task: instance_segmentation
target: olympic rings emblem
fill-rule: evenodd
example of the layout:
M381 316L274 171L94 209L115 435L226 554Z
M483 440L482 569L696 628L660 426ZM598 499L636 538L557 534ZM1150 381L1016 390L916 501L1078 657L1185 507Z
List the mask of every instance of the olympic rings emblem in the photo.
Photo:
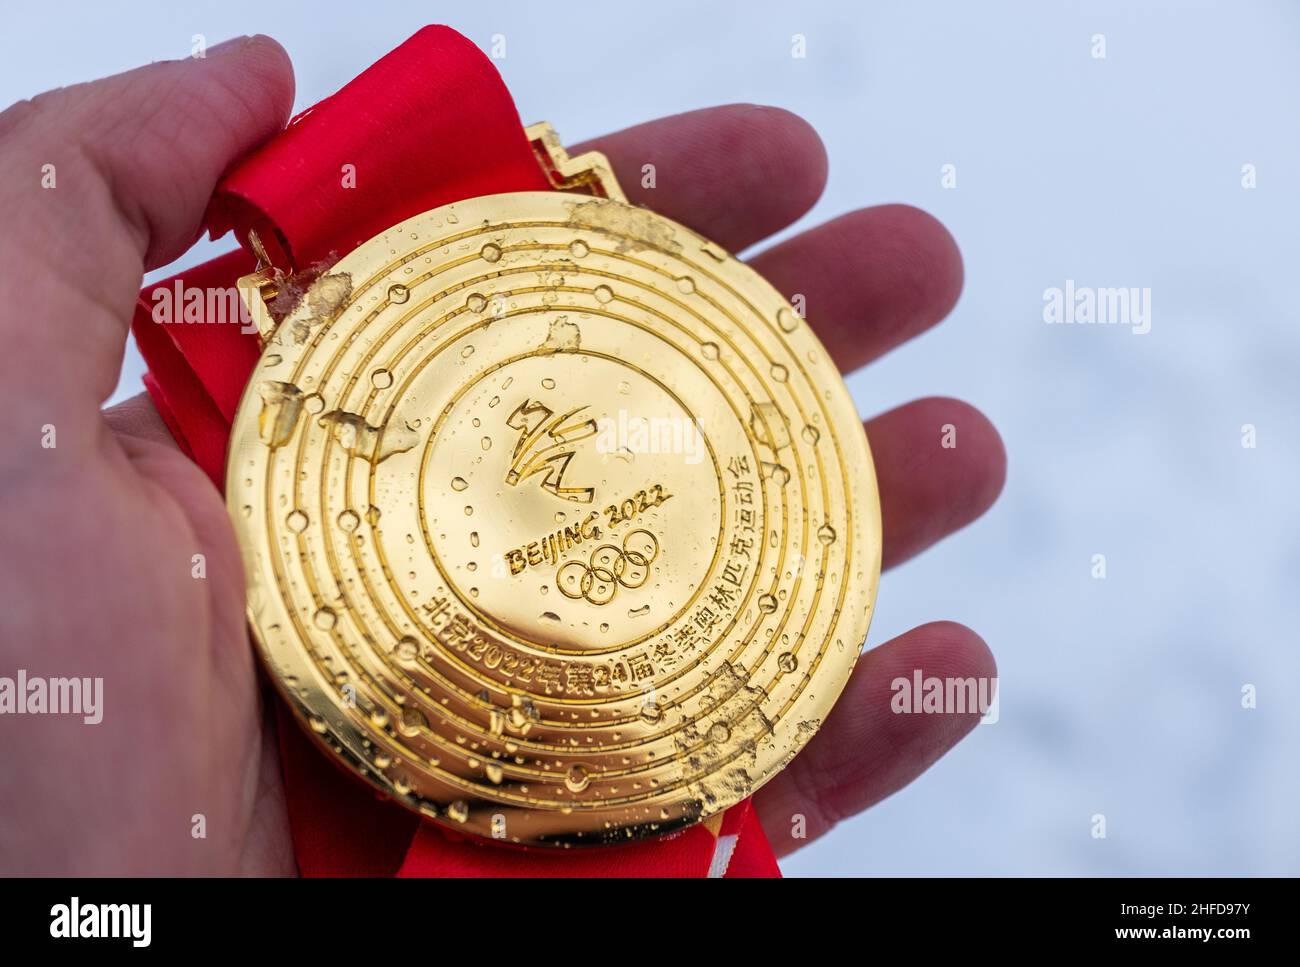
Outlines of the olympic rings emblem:
M627 533L621 547L611 544L603 544L593 550L587 562L570 561L560 567L556 574L556 583L559 590L565 597L575 600L584 599L594 605L602 606L611 603L620 588L635 589L644 585L651 574L650 564L659 556L660 546L656 537L648 530L638 529Z

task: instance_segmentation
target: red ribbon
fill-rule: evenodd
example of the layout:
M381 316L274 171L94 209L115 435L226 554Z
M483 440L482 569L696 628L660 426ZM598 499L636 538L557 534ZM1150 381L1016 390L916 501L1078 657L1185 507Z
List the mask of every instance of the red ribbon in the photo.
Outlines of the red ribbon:
M347 253L362 242L414 214L473 196L550 188L524 133L512 100L493 64L470 42L446 26L424 28L332 96L294 118L284 132L243 161L219 185L208 215L213 238L232 228L246 247L253 231L278 267L304 269ZM615 847L566 851L522 850L451 834L384 798L342 770L313 745L283 702L278 703L280 750L295 855L303 875L494 876L779 876L767 839L748 801L728 811L720 826L700 824L671 837ZM236 279L255 270L255 257L240 249L143 290L132 329L148 367L144 385L178 444L221 489L228 432L245 385L261 353L258 338L233 320L215 321L154 322L155 292L233 290Z

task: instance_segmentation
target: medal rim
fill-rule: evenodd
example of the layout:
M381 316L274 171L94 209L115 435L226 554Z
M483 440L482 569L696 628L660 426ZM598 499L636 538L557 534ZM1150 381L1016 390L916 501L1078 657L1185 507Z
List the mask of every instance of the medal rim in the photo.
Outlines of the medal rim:
M290 688L274 646L263 636L253 595L259 592L254 582L271 585L269 593L279 596L258 565L260 538L250 533L239 513L236 482L242 475L237 465L246 445L264 447L257 432L260 413L259 374L268 355L285 352L268 333L258 364L245 387L232 424L226 459L226 503L239 540L250 597L246 613L255 651L280 695L292 709L296 720L316 746L345 770L412 811L458 833L501 845L545 848L598 847L609 843L589 836L571 838L562 833L548 833L546 839L493 839L484 831L448 820L443 811L433 813L398 788L388 775L351 751L362 731L344 720L353 733L337 748L312 724L316 711ZM843 693L869 629L879 582L881 554L881 524L878 488L868 439L842 376L812 329L801 318L795 331L811 343L831 378L816 385L827 393L823 406L834 425L845 466L846 519L867 537L865 549L861 540L845 564L845 581L852 562L862 574L863 586L852 593L863 605L858 615L839 614L832 624L855 652L838 666L839 675L823 674L817 688L834 692L830 701L817 700L824 710L819 723ZM502 206L513 213L494 222L506 225L529 220L522 212L539 199L549 209L560 197L576 204L592 200L588 196L553 192L505 192L463 200L416 214L353 249L328 270L329 274L372 261L391 262L403 253L390 254L394 237L409 236L409 230L477 206ZM741 288L756 285L794 317L799 317L788 301L756 271L698 233L661 214L611 198L601 204L620 205L663 226L677 236L694 239L724 257L709 270ZM658 824L654 832L635 831L632 839L651 839L668 835L719 813L752 794L777 775L811 738L816 728L792 741L793 749L781 763L759 778L745 796L737 796L720 807L695 816L683 814ZM303 300L276 325L274 333L284 332L304 315ZM351 296L339 305L327 325L333 325L354 303ZM321 711L329 713L337 704L326 697ZM583 808L584 817L600 816L599 810ZM292 614L294 602L281 599L282 606ZM536 812L559 816L560 810L532 809ZM791 354L795 351L787 335L783 338ZM307 645L299 638L296 647L306 651ZM311 353L310 340L300 350Z

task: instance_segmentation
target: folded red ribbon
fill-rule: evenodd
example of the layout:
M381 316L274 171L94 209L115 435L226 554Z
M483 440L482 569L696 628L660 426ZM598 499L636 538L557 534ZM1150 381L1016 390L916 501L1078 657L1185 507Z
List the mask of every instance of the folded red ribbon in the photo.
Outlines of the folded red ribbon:
M208 216L214 238L232 228L247 248L252 232L277 267L301 269L339 257L390 226L417 213L473 196L550 188L526 137L509 94L491 62L467 39L445 26L426 27L332 96L294 118L284 132L240 163L219 186ZM280 749L295 855L303 875L493 876L774 876L780 873L749 801L730 809L719 821L700 824L668 838L614 847L566 851L522 850L453 835L385 799L341 770L307 738L284 703L278 703ZM132 330L149 369L144 383L174 438L220 489L223 485L226 444L239 399L261 352L258 337L236 320L154 321L155 291L227 290L256 267L254 257L242 249L192 269L142 291Z

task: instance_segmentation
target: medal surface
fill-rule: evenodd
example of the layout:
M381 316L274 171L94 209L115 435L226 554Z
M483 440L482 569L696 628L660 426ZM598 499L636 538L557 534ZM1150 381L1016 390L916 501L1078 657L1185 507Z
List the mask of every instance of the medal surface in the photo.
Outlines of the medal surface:
M227 499L244 553L253 637L282 693L322 746L390 797L461 832L524 845L577 846L659 835L719 813L757 791L811 738L843 688L865 637L880 569L880 522L875 477L860 420L833 364L805 323L769 284L715 245L668 219L617 200L558 192L499 194L441 207L403 222L333 264L269 335L235 420L228 460Z

